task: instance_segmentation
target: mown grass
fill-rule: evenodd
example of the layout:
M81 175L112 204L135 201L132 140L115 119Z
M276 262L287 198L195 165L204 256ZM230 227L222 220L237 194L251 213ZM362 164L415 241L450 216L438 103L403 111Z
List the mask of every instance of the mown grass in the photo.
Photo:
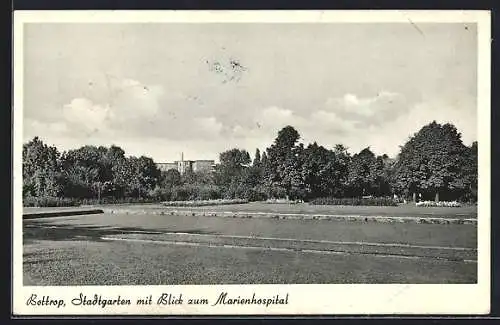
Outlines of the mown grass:
M295 252L277 252L228 248L191 247L175 245L164 245L126 242L40 241L24 247L24 285L140 285L211 284L275 284L300 283L476 283L478 265L435 260L412 260L371 256L347 256L325 255Z
M201 207L168 207L157 204L137 204L118 206L108 206L111 208L125 208L131 211L155 211L162 209L169 211L183 209L212 212L221 212L228 211L232 212L257 213L282 213L311 214L350 215L375 216L406 216L423 217L427 216L448 217L473 218L477 216L477 206L465 206L454 208L428 207L418 207L413 204L409 204L396 206L345 206L323 205L311 205L306 203L288 204L257 202L252 202L244 204L220 205ZM106 208L106 205L101 205L102 208Z
M246 236L289 238L357 242L355 241L386 243L398 243L418 245L452 246L465 247L477 247L477 227L473 225L461 225L453 224L445 225L431 224L397 223L390 224L320 220L294 220L226 218L195 216L132 214L97 214L92 215L57 218L51 218L28 220L24 221L25 228L24 234L29 236L29 226L59 226L63 227L88 228L88 231L98 232L102 228L131 229L159 232L176 232ZM34 233L33 238L50 239L50 234L42 234L38 236Z

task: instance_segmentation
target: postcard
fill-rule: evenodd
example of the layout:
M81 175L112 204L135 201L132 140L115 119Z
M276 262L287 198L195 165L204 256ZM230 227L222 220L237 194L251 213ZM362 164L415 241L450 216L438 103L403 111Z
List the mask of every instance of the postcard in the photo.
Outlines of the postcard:
M326 11L18 11L14 13L14 89L13 312L15 316L102 315L325 315L488 314L490 307L490 15L489 11Z

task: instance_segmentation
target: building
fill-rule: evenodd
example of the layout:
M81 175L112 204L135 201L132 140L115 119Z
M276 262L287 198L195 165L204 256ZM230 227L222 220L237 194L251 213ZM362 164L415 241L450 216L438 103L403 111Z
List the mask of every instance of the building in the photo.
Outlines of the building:
M195 172L210 172L214 170L215 165L215 161L213 160L197 160L192 162L192 170Z
M165 172L172 169L176 170L178 169L177 164L177 163L173 162L175 163L158 163L156 164L159 170L163 172Z
M181 156L181 160L170 163L157 163L157 166L160 171L165 172L168 170L176 170L182 175L188 171L199 172L213 172L215 165L215 160L184 160L183 153Z

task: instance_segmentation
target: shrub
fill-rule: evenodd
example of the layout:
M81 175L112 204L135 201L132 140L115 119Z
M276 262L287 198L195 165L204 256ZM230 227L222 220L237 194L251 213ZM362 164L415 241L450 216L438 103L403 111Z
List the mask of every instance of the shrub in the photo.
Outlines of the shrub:
M273 204L292 204L303 203L303 201L301 200L290 200L285 198L283 199L279 199L271 198L273 199L268 199L264 202L266 203Z
M94 199L78 199L78 200L82 205L86 205L109 204L124 204L145 203L152 203L159 202L162 200L151 198L140 198L130 197L120 198L108 197L104 197L100 199L102 200Z
M80 205L78 200L69 198L53 197L38 197L28 196L23 199L23 206L28 207L67 207L76 206Z
M159 201L165 201L170 200L171 196L171 192L170 190L165 188L156 187L148 193L148 195L152 200Z
M177 201L173 201L161 202L162 205L172 207L194 207L207 206L222 205L237 204L241 204L248 203L248 200L244 199L219 199L217 200L195 200Z
M248 188L241 191L239 192L238 197L240 197L247 200L252 202L259 201L264 201L267 197L267 195L262 191L258 188Z
M339 205L360 206L397 206L397 202L393 198L383 197L359 198L342 198L324 197L322 198L317 198L310 201L309 204L316 205Z
M186 184L182 185L173 187L169 196L164 198L164 200L180 201L197 200L210 200L219 199L221 196L221 192L219 187L214 185L209 185L203 184L199 185L195 184Z
M221 196L220 190L217 186L213 185L201 185L196 187L194 193L195 195L194 199L197 200L212 200L219 199Z

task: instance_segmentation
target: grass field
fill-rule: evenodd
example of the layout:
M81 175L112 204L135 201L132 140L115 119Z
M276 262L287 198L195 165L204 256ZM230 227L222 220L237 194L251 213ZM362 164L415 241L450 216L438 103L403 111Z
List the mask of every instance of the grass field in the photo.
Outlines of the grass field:
M24 220L24 284L29 285L125 285L253 283L475 283L477 279L477 229L475 225L392 223L368 223L348 221L252 219L165 215L147 213L125 214L104 214ZM303 205L289 205L250 204L224 207L233 209L280 209L289 213L299 213L310 207ZM475 210L468 208L440 208L440 215L475 217ZM347 207L372 215L388 213L390 209L374 207ZM407 209L398 208L407 216L425 212L433 208ZM131 205L130 209L156 209L154 205ZM330 213L345 207L312 206L321 209L329 208Z

